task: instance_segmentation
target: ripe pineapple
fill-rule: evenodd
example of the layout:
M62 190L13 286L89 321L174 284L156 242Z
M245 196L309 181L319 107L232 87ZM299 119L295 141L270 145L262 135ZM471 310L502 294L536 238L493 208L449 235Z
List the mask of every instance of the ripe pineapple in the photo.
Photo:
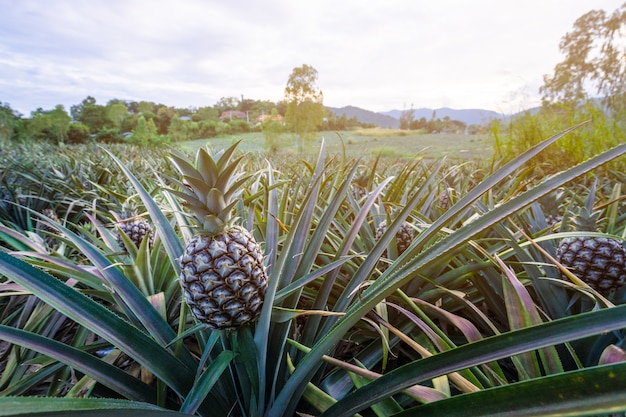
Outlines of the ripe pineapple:
M438 203L439 207L443 210L447 210L454 202L452 199L455 195L455 189L451 187L448 187L440 193L437 198Z
M557 250L557 261L571 270L571 272L597 291L602 295L609 296L614 291L622 287L626 280L626 252L620 240L604 237L578 236L565 238L561 241ZM596 231L598 221L601 213L592 211L589 207L583 207L573 219L574 224L577 231Z
M402 254L409 246L412 242L415 235L415 231L409 222L404 221L396 234L396 244L397 252L398 256ZM385 232L387 228L387 224L384 219L379 225L376 230L375 239L378 240L382 237ZM383 254L384 257L387 257L387 250Z
M129 202L125 202L122 207L122 211L120 215L120 219L117 224L121 231L127 235L134 243L138 248L144 239L145 238L149 239L148 245L152 247L153 239L152 227L149 222L145 220L136 217L137 213L136 207ZM118 233L116 239L120 247L124 248L124 244L120 233Z
M55 228L38 219L37 222L37 227L40 231L47 232L43 239L48 247L54 250L58 247L58 243L55 235L59 236L59 231ZM61 222L54 209L48 208L40 212L51 220L57 223Z
M184 200L184 206L190 209L198 229L195 235L188 243L180 260L181 270L180 281L186 302L197 319L211 329L232 329L256 320L260 314L267 287L267 277L263 253L260 246L246 229L235 224L231 214L239 188L245 180L234 175L241 158L230 162L238 142L219 155L212 156L204 147L197 151L195 167L181 156L172 154L172 159L183 177L181 185L185 192L171 191Z

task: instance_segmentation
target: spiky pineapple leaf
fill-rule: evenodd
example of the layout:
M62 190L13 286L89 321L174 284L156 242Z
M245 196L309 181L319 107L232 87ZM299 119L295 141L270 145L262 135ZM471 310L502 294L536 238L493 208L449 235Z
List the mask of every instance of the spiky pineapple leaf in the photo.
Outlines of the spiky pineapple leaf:
M294 408L299 394L302 392L304 380L319 367L320 357L339 341L341 337L378 303L402 285L428 271L429 267L439 265L441 257L450 255L478 233L495 224L570 180L619 156L626 152L626 144L618 146L569 170L548 179L544 183L505 203L467 225L460 228L426 249L420 251L420 245L434 237L448 220L463 212L474 201L498 183L510 175L523 164L573 128L542 142L508 163L482 182L461 199L426 230L422 232L390 268L363 293L361 298L347 309L346 313L312 348L311 352L304 357L286 385L277 397L276 406L268 413L269 417L277 417ZM366 397L359 397L359 401L366 401ZM344 405L337 405L333 412Z
M238 146L241 142L241 140L235 142L228 148L219 152L214 156L217 157L217 167L220 172L224 170L229 162Z
M389 397L382 400L378 403L372 405L371 409L376 416L380 417L387 417L402 411L402 408L394 398ZM351 379L357 389L360 388L370 382L370 379L356 373L348 372ZM357 360L357 365L362 368L366 368Z
M231 362L234 357L234 353L231 351L221 351L218 355L209 365L196 380L193 387L187 395L180 409L181 412L187 414L194 414L198 409L224 371Z
M202 203L207 204L209 197L209 193L213 190L215 190L215 187L210 186L206 181L199 179L187 176L183 176L184 181L193 189L194 195L189 197L195 197L199 199ZM186 200L188 197L185 197Z
M518 329L535 325L542 323L539 311L526 287L520 281L512 270L502 262L500 258L496 256L496 262L504 273L503 284L504 296L504 300L508 313L509 325L512 330ZM563 368L555 347L548 347L539 351L541 362L537 360L537 357L532 353L525 353L518 356L518 358L523 364L524 371L531 377L537 377L541 375L542 367L546 372L553 373L563 372Z
M146 334L103 306L48 274L4 252L0 252L0 272L9 279L19 284L61 313L107 340L151 371L179 393L184 394L191 387L190 369L175 356ZM146 309L153 310L158 320L163 320L145 297L130 283L134 290L135 298L146 303Z
M189 415L182 413L164 409L147 403L115 399L95 398L71 398L49 397L0 397L0 416L6 417L15 416L64 416L109 417L113 415L120 417L148 417L152 416L163 417L180 417Z
M235 178L235 173L240 163L243 158L243 156L235 160L230 164L225 167L219 171L219 175L218 179L215 184L214 187L225 191Z
M538 416L592 416L612 414L626 411L626 378L621 377L626 371L626 363L622 362L618 364L601 366L544 377L453 397L440 401L416 407L394 415L396 417L427 417L432 416L461 417L467 416L469 411L474 415L489 417L508 415L533 417Z
M188 159L183 155L176 150L172 150L169 156L169 158L182 175L195 178L199 180L203 180L203 177Z
M396 369L340 400L336 407L331 408L323 417L344 417L375 403L381 399L399 392L407 387L429 380L437 376L522 353L626 327L626 305L612 308L580 314L482 339L424 359L413 362ZM534 397L527 400L534 402Z
M208 150L204 148L200 148L197 152L196 157L196 168L198 173L202 176L201 180L211 188L215 186L219 178L219 170L213 157L209 154Z
M156 398L156 392L140 381L122 370L103 361L89 353L58 341L23 330L3 325L0 325L0 338L4 341L31 349L55 359L85 374L129 399L140 401L154 402Z

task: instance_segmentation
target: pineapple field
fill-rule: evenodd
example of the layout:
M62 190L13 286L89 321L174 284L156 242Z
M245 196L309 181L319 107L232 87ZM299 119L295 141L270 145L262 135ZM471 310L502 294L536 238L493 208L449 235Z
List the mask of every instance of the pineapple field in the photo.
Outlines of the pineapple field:
M2 143L0 155L0 415L133 416L453 416L626 415L626 251L625 142L619 140L589 158L563 167L558 146L586 133L582 125L547 133L506 159L502 142L489 160L370 154L359 157L319 142L313 154L248 152L245 139L150 148L120 144L55 146L40 142Z

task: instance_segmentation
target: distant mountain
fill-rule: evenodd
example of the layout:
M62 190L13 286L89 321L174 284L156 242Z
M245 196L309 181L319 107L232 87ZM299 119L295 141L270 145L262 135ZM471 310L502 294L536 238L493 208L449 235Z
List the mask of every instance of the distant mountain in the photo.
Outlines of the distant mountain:
M381 113L377 113L352 106L346 106L341 108L327 107L332 113L338 117L340 117L345 114L346 118L351 118L355 117L359 122L366 123L373 123L381 127L395 129L399 128L399 119L392 116Z
M462 109L458 110L444 107L445 108L432 109L426 108L414 109L414 120L418 120L422 118L429 120L433 117L437 119L442 119L447 116L452 120L457 120L466 123L468 126L474 124L483 125L494 119L501 119L505 118L505 115L492 111L481 109ZM392 117L399 119L402 113L402 110L392 110L390 111L380 113Z
M432 109L426 108L414 109L414 120L420 120L422 117L429 121L433 117L437 119L442 119L448 116L451 120L455 120L463 122L468 126L473 124L484 125L494 119L506 121L524 112L537 113L539 107L529 109L513 115L507 115L484 109L454 109L443 107L444 108ZM384 128L391 128L395 129L399 128L399 121L402 111L400 110L392 110L384 112L374 112L353 106L346 106L341 108L327 107L334 115L340 117L345 114L347 118L356 117L357 120L363 123L373 123Z

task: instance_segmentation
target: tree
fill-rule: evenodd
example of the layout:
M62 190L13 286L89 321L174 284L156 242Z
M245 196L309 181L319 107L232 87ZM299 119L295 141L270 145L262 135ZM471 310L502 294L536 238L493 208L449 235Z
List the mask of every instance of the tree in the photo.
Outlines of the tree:
M167 133L169 138L172 142L179 142L189 140L189 125L194 122L181 120L177 114L174 114L169 124Z
M140 145L144 146L158 141L158 137L157 128L155 124L153 119L149 119L146 121L145 117L141 115L138 120L137 125L133 132L133 134L131 138L131 142Z
M91 138L89 131L89 128L85 125L78 123L73 123L75 124L70 124L69 129L67 135L67 142L73 144L84 143L88 142Z
M9 139L12 137L14 130L16 126L18 117L15 111L11 108L9 104L0 102L0 140Z
M70 109L70 113L74 121L79 121L80 117L81 117L82 111L86 106L91 106L96 105L96 100L95 98L91 96L87 96L80 104L71 106Z
M271 111L270 116L265 118L265 119L261 125L261 129L264 135L265 139L265 144L266 148L272 153L276 152L280 149L279 139L284 129L283 123L281 121L277 109L275 107Z
M300 67L294 68L288 79L285 91L285 99L287 106L285 117L285 122L296 135L297 146L299 151L303 151L303 142L311 138L323 122L324 115L323 98L323 94L316 84L318 76L317 70L311 66L305 64Z
M238 106L240 101L235 97L222 97L214 106L218 113L218 118L224 111L231 110L239 110Z
M405 130L411 129L411 126L414 120L414 111L412 103L411 106L407 111L406 107L401 113L399 121L400 121L400 129Z
M175 110L171 107L166 106L162 105L158 107L155 122L157 127L158 133L164 135L168 133L168 129L170 125L172 119L176 114Z
M116 129L120 131L125 119L129 116L129 112L125 104L120 102L108 103L106 110L106 115Z
M54 110L52 110L48 113L51 120L51 127L53 135L58 142L64 142L67 138L67 133L69 129L71 118L69 114L65 110L63 105L57 105Z
M623 105L626 89L626 2L609 16L604 10L593 10L580 17L574 24L574 28L563 37L559 45L560 51L565 55L565 59L556 65L553 76L544 75L544 85L539 89L545 103L554 102L561 102L567 104L576 104L588 97L588 89L601 96L605 104L610 108L616 109Z
M140 113L147 117L149 116L152 117L154 113L155 105L154 103L146 101L141 101L137 104L137 109L139 114Z
M111 122L107 116L107 107L96 104L96 99L91 96L88 96L78 105L71 106L71 115L74 120L88 126L92 134L96 134L105 127L110 126Z
M52 140L58 142L64 142L67 138L67 133L69 129L71 118L62 105L57 105L55 109L46 111L41 108L31 112L31 117L27 120L26 129L27 133L30 138L45 140Z
M213 121L217 121L220 115L217 109L213 107L207 106L205 107L198 108L192 116L192 120L195 122L212 120Z

